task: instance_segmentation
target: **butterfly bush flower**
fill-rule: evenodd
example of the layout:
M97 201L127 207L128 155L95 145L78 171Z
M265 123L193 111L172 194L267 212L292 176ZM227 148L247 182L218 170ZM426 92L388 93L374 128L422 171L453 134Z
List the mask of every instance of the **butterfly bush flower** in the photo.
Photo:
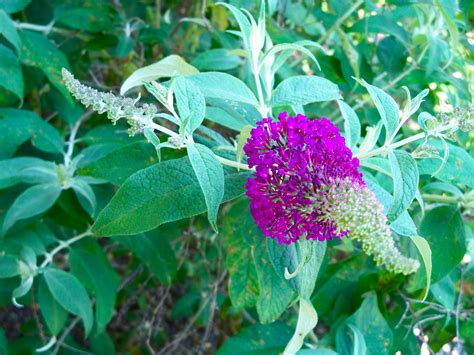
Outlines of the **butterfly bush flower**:
M394 242L382 206L363 181L358 159L353 157L350 149L346 147L344 138L340 134L337 128L328 119L308 120L303 114L292 117L283 112L275 122L272 118L266 118L257 123L244 149L248 157L249 167L255 167L256 173L246 183L247 195L250 200L250 209L256 223L265 236L277 239L279 243L289 244L297 241L302 237L320 241L347 236L360 241L365 252L374 256L375 262L393 272L408 274L418 270L419 262L401 255Z

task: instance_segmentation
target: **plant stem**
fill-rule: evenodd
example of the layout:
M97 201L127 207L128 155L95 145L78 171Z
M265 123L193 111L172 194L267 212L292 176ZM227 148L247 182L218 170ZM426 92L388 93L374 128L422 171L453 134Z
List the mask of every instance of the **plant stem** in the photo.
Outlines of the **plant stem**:
M85 120L92 115L93 111L89 110L91 111L88 111L83 115L79 118L72 128L71 131L67 144L67 150L64 155L64 166L67 167L70 165L74 149L75 140L80 126L84 120Z
M422 196L424 201L431 202L450 203L455 204L463 202L463 198L461 197L447 196L443 195L429 194L423 194Z
M252 65L252 69L256 85L257 92L259 101L259 111L264 118L268 113L268 109L265 103L263 92L259 75L259 72L258 67L259 67L258 63L254 60Z
M329 38L332 33L333 32L342 25L342 24L358 7L364 3L364 0L359 0L351 6L329 29L318 41L324 45L325 45Z
M386 153L390 149L394 149L421 139L425 138L430 134L423 132L418 134L417 134L397 142L391 144L385 145L381 147L361 155L356 155L360 160L365 159ZM455 124L449 124L451 125L444 126L437 130L436 133L440 133L457 127Z
M241 163L231 160L216 155L216 157L222 164L233 167L239 169L247 170L251 171L255 171L255 169L254 168L250 168L247 164Z
M59 252L66 248L67 248L74 243L84 238L92 235L90 228L89 229L85 231L85 232L65 241L60 241L58 246L55 248L50 252L45 254L45 259L43 262L40 266L40 268L43 268L50 264L53 260L54 256Z

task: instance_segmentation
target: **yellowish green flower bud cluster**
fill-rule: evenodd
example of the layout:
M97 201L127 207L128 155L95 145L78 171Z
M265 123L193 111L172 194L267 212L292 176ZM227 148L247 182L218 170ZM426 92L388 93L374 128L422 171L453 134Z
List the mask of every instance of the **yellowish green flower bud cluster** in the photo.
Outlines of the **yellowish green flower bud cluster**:
M366 186L362 186L349 181L342 181L335 184L336 188L331 188L332 192L331 202L326 206L329 210L327 213L340 231L346 231L350 238L361 242L363 251L369 255L372 255L377 265L383 266L388 270L395 273L401 273L407 275L416 272L420 265L419 261L402 255L396 246L386 217L384 214L384 209L372 191Z
M130 126L129 134L134 135L142 131L150 125L157 113L157 107L149 104L137 105L137 101L130 98L118 97L111 93L107 93L101 92L95 89L82 84L69 72L63 68L62 73L65 84L67 88L75 98L87 107L101 114L107 112L107 117L115 124L120 118L125 118Z

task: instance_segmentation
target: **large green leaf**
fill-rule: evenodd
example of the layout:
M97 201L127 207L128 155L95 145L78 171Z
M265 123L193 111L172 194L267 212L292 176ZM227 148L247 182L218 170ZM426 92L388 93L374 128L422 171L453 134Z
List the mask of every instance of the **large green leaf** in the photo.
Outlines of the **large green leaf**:
M271 106L295 105L305 105L310 103L342 99L337 85L324 78L315 76L294 76L283 81L277 86L272 95Z
M8 48L0 44L0 86L11 92L17 96L21 101L23 98L23 77L22 73L21 66L16 55ZM1 17L0 19L0 26L1 24Z
M291 338L291 330L284 324L280 322L276 322L266 325L259 324L257 323L240 331L238 334L226 340L217 353L218 355L237 354L248 354L257 355L255 354L276 355L281 354L285 346Z
M7 212L2 227L2 233L5 234L16 222L36 216L46 211L55 203L61 192L61 187L56 183L47 183L45 184L36 185L27 189L19 195Z
M57 48L55 44L42 34L36 32L26 31L20 31L21 44L20 59L23 64L39 68L45 75L51 83L66 99L72 103L72 98L62 81L62 76L61 72L62 68L70 69L67 57Z
M13 255L0 255L0 279L3 278L8 278L13 277L19 275L21 271L20 267L20 263L18 259Z
M346 145L353 151L361 137L361 126L360 121L355 111L347 104L343 101L339 100L338 101L339 108L344 119L344 131L346 143Z
M233 205L225 217L221 233L224 239L224 246L226 250L226 261L230 276L229 285L229 292L233 305L237 308L256 306L260 322L267 323L275 321L286 309L294 294L290 286L278 275L268 259L268 252L266 246L266 239L254 223L250 212L248 199L242 199Z
M346 320L347 324L353 324L360 330L364 337L367 348L369 354L377 355L388 354L393 340L393 334L389 326L380 311L378 307L376 294L370 293L364 300L358 311Z
M168 239L163 235L163 231L158 229L151 232L129 236L124 236L116 237L115 240L119 243L124 246L135 254L163 284L170 284L176 276L177 270L177 262L174 252L169 243Z
M121 184L131 175L140 170L148 167L157 162L156 152L152 145L142 141L139 141L124 145L111 144L106 146L102 145L104 149L99 152L91 152L91 149L98 146L93 146L88 150L91 154L87 156L84 155L82 159L78 160L81 166L78 172L82 175L103 179L117 185ZM126 164L123 163L126 156ZM85 150L81 153L85 154ZM95 155L96 159L91 155Z
M0 9L2 9L7 13L14 13L19 11L25 8L32 1L30 0L4 0L0 1Z
M72 272L90 292L95 297L96 303L95 317L97 325L96 332L101 333L104 331L107 324L113 316L117 291L120 281L118 274L111 267L106 255L102 251L98 245L93 250L89 250L76 248L72 248L69 255L69 261Z
M155 63L137 70L129 77L126 80L121 87L120 94L123 95L133 87L140 86L147 82L149 82L163 78L167 78L177 74L184 75L189 75L198 73L198 70L191 65L187 63L184 59L177 55L170 55Z
M212 151L203 144L189 144L187 147L188 156L204 196L208 212L208 218L211 225L216 232L217 230L217 218L218 210L224 195L224 172L222 166Z
M466 251L465 240L465 231L463 221L458 209L454 206L441 206L433 209L426 213L420 227L420 235L424 237L429 244L432 252L432 282L436 283L452 271L459 263L462 259Z
M48 268L43 273L46 282L51 293L56 301L65 309L69 312L80 317L83 320L86 336L92 331L93 322L93 315L91 303L88 295L84 287L75 276L64 271L52 268Z
M189 76L188 79L198 86L206 98L213 98L241 102L257 106L258 102L255 96L249 88L239 79L226 73L214 72L206 72Z
M141 233L155 228L164 223L174 221L203 213L207 210L205 200L188 158L166 161L142 170L129 177L124 183L111 201L100 214L93 226L94 234L107 236L118 235L128 235ZM225 189L223 201L227 201L235 198L245 193L244 184L251 173L233 173L225 176L224 183Z

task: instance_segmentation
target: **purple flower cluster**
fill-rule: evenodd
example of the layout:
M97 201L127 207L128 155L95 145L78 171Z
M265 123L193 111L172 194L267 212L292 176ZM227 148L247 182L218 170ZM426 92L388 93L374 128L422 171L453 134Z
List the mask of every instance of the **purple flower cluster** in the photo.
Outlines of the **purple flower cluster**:
M293 117L283 113L278 116L278 121L268 118L262 119L252 131L244 150L247 155L249 167L256 167L256 173L246 182L247 195L250 199L250 209L255 221L265 236L277 238L280 243L289 244L296 241L305 234L306 238L323 241L335 237L340 238L349 232L337 228L336 224L326 213L329 209L325 207L332 202L327 197L333 195L329 191L336 181L348 181L352 184L365 186L360 171L358 158L353 158L351 150L346 147L344 138L340 134L338 128L325 118L318 120L309 120L306 116L300 115Z

